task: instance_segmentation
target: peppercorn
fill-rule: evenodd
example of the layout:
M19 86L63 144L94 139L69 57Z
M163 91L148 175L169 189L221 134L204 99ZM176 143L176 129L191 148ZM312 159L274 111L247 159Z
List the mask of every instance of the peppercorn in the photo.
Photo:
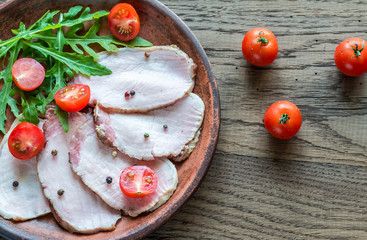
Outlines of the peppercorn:
M145 57L148 57L146 58L150 57L150 53L146 52L145 53Z
M59 152L55 149L51 151L52 156L56 156L58 153Z
M163 126L164 129L167 129L168 127L165 123Z
M15 188L19 186L19 182L17 181L13 181L12 186L13 184L14 189Z
M61 196L64 194L64 190L63 189L59 189L57 192L58 195Z
M133 90L130 91L131 96L134 96L135 95L135 91Z
M144 136L144 138L149 138L149 134L147 133L145 133Z
M127 91L125 93L125 98L129 98L130 97L130 93L131 92Z
M112 151L112 156L115 157L117 156L117 151Z
M113 179L112 179L109 175L106 179L107 184L111 184Z

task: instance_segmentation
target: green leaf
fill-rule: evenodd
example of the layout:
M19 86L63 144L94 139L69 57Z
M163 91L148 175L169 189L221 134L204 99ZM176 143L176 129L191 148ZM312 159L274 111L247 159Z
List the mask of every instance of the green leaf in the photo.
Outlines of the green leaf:
M132 40L127 42L123 42L116 39L113 35L105 36L98 36L97 34L101 26L102 19L97 19L84 36L80 36L75 33L84 26L81 24L75 25L68 30L65 34L65 44L69 45L76 53L83 54L83 50L96 59L100 56L91 48L88 46L91 44L98 44L108 52L117 52L118 48L114 45L120 45L128 47L137 47L135 46L143 47L153 46L151 45L153 44L139 37L137 37ZM53 43L57 38L55 34L49 31L34 35L37 38L49 43ZM78 46L82 47L83 49L82 51Z
M24 42L24 44L35 49L39 51L45 55L48 55L65 64L76 73L81 73L87 76L96 75L100 76L109 74L113 73L108 68L96 62L93 58L88 56L78 55L74 53L63 52L59 52L54 49L44 47L39 44L34 43Z
M100 18L108 15L110 13L103 10L97 12L93 14L90 14L90 10L88 6L81 15L77 18L74 17L77 15L71 15L71 17L65 16L64 20L60 23L58 23L59 25L60 26L54 25L57 26L55 29L61 27L65 27L63 26L69 27L95 19L99 19ZM77 8L79 6L77 6L73 8ZM74 11L73 14L75 13Z
M76 6L71 8L62 21L57 23L53 23L53 17L60 11L48 12L45 15L28 29L24 31L18 31L16 36L4 41L0 41L0 48L6 45L19 40L23 38L26 39L30 39L35 34L45 31L49 30L58 29L62 27L71 27L78 24L95 19L98 19L109 14L110 13L103 10L97 12L93 14L90 14L90 9L87 7L80 17L76 18L77 14L79 13L82 8L81 6Z
M75 18L78 14L83 8L82 6L75 6L71 8L70 8L68 12L64 14L64 21L65 21Z
M21 102L23 113L23 117L25 118L20 120L22 121L26 121L32 123L36 125L39 123L39 119L37 109L37 105L38 105L42 104L42 100L38 98L33 96L29 96L29 95L23 92L21 92Z
M126 42L123 42L119 41L115 38L114 44L121 45L128 47L138 47L136 46L143 47L149 47L154 45L150 42L140 37L136 37L130 41Z
M4 84L2 89L0 93L0 131L4 133L5 135L5 121L7 120L6 115L6 109L8 105L11 107L11 110L15 116L16 117L20 116L19 115L19 111L17 106L17 102L11 97L13 96L12 89L12 81L11 68L13 64L16 60L19 53L21 49L21 44L14 43L14 46L9 50L9 54L10 54L7 67L0 73L0 78L4 80Z
M54 100L54 96L56 92L65 86L66 86L65 78L65 74L67 67L63 64L60 61L56 60L54 65L48 73L47 74L55 81L52 81L53 84L49 86L43 85L44 89L44 91L47 97L43 99L42 104L36 108L44 115L47 105ZM65 43L65 40L63 32L61 28L60 28L57 33L57 37L54 43L54 48L60 52L61 52ZM60 20L58 21L62 21L63 17L62 13L60 16Z
M14 42L6 46L1 47L0 50L0 58L1 58L7 54L9 50L17 44L17 42Z
M63 128L65 132L68 132L69 128L68 117L68 113L64 111L56 105L55 113L56 113Z
M14 35L18 34L18 33L26 30L26 28L23 22L21 22L20 21L19 28L15 30L16 29L13 29L11 30L13 34L16 34Z
M91 14L88 7L83 10L83 6L76 6L69 9L68 13L61 13L58 11L48 11L37 21L27 29L25 25L21 22L18 28L11 31L15 36L7 40L0 41L0 60L3 64L9 56L8 63L4 70L0 71L0 80L4 81L3 87L0 92L0 131L5 132L6 110L8 106L16 117L19 115L18 102L12 97L18 92L21 97L21 104L23 108L23 120L34 123L38 123L38 112L45 114L47 104L54 100L54 94L60 89L66 85L66 78L80 73L87 76L96 75L104 75L112 73L109 69L95 61L99 56L92 48L90 44L98 44L105 50L109 52L114 52L118 51L116 44L129 47L142 46L152 46L150 42L138 37L129 42L121 42L111 35L109 36L97 36L98 32L101 26L101 18L108 15L110 13L102 10ZM20 54L21 49L23 57L30 57L47 64L46 74L45 79L41 86L34 90L29 92L24 92L16 87L12 88L13 82L11 73L11 69L14 63ZM68 117L66 112L58 109L57 114L63 126L64 130L68 131ZM93 24L83 36L77 34L84 26L83 22L94 20ZM64 45L69 45L76 53L63 52ZM64 35L63 28L68 27L69 29ZM54 19L56 15L60 15L58 21ZM90 55L91 56L84 56L84 52Z
M41 17L41 18L28 28L28 31L35 29L41 29L46 27L52 24L54 16L60 12L57 10L52 12L48 11Z

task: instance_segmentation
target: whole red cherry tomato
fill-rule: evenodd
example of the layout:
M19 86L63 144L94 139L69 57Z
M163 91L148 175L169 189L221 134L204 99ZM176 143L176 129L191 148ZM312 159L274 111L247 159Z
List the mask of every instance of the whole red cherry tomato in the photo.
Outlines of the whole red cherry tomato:
M300 128L302 123L302 117L300 111L296 105L288 101L278 101L271 105L266 111L264 117L264 123L266 128L270 134L277 138L282 139L288 139L296 135Z
M335 51L334 56L335 63L337 67L340 71L346 75L351 76L357 76L361 75L367 71L367 51L365 48L366 43L363 39L359 38L349 38L340 43L337 47Z
M274 61L277 56L278 52L278 45L277 40L274 34L270 30L263 28L255 28L247 32L242 42L242 51L244 56L248 62L254 65L259 66L263 66L268 65Z

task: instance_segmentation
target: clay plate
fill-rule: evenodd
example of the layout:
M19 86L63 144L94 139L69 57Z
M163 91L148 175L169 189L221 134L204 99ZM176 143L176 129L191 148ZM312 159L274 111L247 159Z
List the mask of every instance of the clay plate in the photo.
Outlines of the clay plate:
M71 234L59 227L53 218L51 214L34 220L18 223L5 220L0 217L0 234L7 238L16 239L120 239L139 239L150 233L166 222L188 199L198 187L209 167L216 147L220 122L220 111L218 89L208 59L201 45L189 29L172 11L156 0L126 0L136 8L141 20L141 27L140 36L150 41L155 45L176 45L190 56L198 66L196 81L194 92L200 96L205 103L206 110L200 140L189 159L180 164L176 164L178 170L179 182L178 188L168 202L153 212L136 218L128 218L124 217L125 221L119 221L115 230L110 232L103 232L91 235ZM61 1L51 0L9 0L0 4L0 30L2 34L1 39L11 38L10 29L17 29L20 21L29 26L42 16L48 10L60 10L65 13L70 7L77 5L89 6L93 12L104 9L108 11L119 1L105 0L101 1L81 0L65 0Z

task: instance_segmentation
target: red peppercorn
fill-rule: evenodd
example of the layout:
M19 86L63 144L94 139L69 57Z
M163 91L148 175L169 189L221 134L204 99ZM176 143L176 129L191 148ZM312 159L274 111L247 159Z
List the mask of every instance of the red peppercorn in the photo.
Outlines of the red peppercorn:
M130 96L130 91L126 91L125 94L125 98L129 98Z

